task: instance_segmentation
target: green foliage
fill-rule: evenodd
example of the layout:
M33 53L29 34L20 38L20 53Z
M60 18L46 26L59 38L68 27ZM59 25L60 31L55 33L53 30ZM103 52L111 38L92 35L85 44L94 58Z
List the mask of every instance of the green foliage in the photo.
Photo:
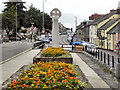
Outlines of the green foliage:
M43 13L41 12L39 12L41 11L36 8L32 6L34 5L32 5L28 8L30 9L26 11L26 14L25 21L26 19L25 23L26 27L31 27L31 23L34 23L34 26L38 28L42 31L43 23L43 19L42 21L43 17ZM52 28L52 20L49 15L45 13L44 16L44 28L47 29L51 30Z
M3 13L2 18L2 25L4 29L9 29L10 30L15 29L16 23L15 16L16 18L15 9L14 11L15 8L16 7L12 6L8 9L8 11ZM18 21L18 23L19 23L19 22Z
M25 3L19 3L18 5L18 2L8 2L4 3L6 8L3 10L2 17L2 25L3 29L7 30L7 32L13 31L14 34L16 31L16 6L17 8L17 29L18 27L17 31L18 30L22 27L20 26L24 26L24 22L25 12L23 9L27 8L23 5Z
M31 23L34 23L35 28L36 27L41 31L42 31L43 19L42 21L43 15L42 11L41 13L40 10L32 6L34 5L31 5L27 11L23 10L27 8L24 6L24 3L19 3L19 4L18 6L18 2L7 2L5 3L4 3L6 8L3 10L2 17L3 15L2 20L2 25L3 29L7 30L7 32L13 31L14 34L16 31L16 7L17 9L17 30L19 31L21 27L27 27L25 28L31 27ZM47 29L51 30L52 28L52 20L48 14L44 13L44 28Z

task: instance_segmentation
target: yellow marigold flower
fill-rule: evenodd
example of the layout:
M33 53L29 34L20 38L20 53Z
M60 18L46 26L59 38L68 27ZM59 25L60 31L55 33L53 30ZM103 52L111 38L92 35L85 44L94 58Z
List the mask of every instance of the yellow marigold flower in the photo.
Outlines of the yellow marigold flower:
M47 87L46 83L45 85L44 83L44 87Z
M41 75L37 74L38 77Z
M34 85L35 84L31 84L32 88Z
M79 79L77 82L80 83Z
M69 85L66 85L66 87L69 87Z
M11 87L8 87L8 89L11 89Z

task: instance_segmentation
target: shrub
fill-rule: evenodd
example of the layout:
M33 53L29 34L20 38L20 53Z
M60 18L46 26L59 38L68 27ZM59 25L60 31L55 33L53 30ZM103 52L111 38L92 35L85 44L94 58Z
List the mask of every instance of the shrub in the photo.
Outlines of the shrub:
M49 47L47 48L42 52L41 57L56 57L64 55L62 54L66 54L66 53L63 48L59 47Z

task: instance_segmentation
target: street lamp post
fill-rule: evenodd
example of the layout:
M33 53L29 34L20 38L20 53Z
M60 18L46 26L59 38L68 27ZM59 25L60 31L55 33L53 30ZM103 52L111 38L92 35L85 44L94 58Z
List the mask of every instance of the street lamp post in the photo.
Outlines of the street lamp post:
M44 2L46 2L46 0L43 0L43 28L42 28L44 31Z
M32 24L31 28L32 32L32 42L34 42L33 36L34 32L34 28L33 24L35 23L30 23Z
M17 3L16 6L16 42L17 40L17 5L20 5L20 3Z
M43 31L44 29L44 0L43 1Z
M75 20L75 32L77 33L77 29L76 31L77 27L77 18L78 17L74 16ZM75 36L79 37L77 35Z

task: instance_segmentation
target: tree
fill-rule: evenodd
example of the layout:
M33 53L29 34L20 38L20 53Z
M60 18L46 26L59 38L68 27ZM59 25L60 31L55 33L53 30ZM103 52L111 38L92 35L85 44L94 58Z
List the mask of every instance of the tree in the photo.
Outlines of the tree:
M26 27L31 27L31 23L34 23L34 26L40 28L41 28L41 23L42 25L41 18L41 14L40 10L37 10L37 8L33 7L33 3L29 8L30 9L26 11L25 22Z
M49 15L45 13L44 16L45 14L45 20L44 18L45 22L44 20L45 24L44 27L47 29L52 30L52 17L51 19Z
M15 7L13 6L11 6L8 10L8 11L3 13L2 16L2 26L5 31L6 29L7 35L10 31L14 30L12 31L14 32L16 26L14 25L16 25L15 18L16 14L15 13L15 9L14 11Z
M18 30L17 28L18 31L21 27L22 26L24 26L24 21L25 23L24 19L25 15L25 11L22 9L26 9L26 7L25 7L23 2L6 2L4 3L6 8L4 9L2 15L3 13L2 22L3 20L2 24L4 29L8 29L6 30L9 31L13 30L14 33L15 31L15 29L16 25L15 27L16 23L16 7L17 9L17 23L18 21L17 26Z
M40 29L41 32L43 25L42 27L43 23L43 19L42 21L43 17L43 13L41 12L40 11L40 10L34 7L33 6L32 4L29 8L30 9L26 11L26 15L25 19L26 21L25 25L28 27L31 27L31 23L34 23L34 26ZM48 14L46 12L44 15L45 20L44 18L45 22L44 20L44 28L47 29L51 30L52 28L52 20Z

